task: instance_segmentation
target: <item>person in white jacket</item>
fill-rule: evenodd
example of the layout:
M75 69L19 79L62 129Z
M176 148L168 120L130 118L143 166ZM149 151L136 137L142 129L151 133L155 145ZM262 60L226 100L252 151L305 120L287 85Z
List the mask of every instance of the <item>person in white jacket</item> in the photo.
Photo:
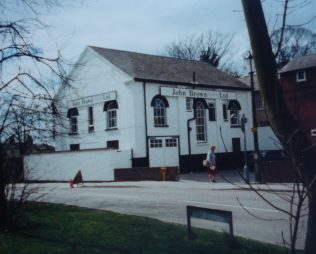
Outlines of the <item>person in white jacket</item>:
M216 165L216 158L215 151L216 147L213 145L212 145L209 150L207 154L207 160L209 164L208 175L210 183L211 182L216 182L215 177L217 172Z

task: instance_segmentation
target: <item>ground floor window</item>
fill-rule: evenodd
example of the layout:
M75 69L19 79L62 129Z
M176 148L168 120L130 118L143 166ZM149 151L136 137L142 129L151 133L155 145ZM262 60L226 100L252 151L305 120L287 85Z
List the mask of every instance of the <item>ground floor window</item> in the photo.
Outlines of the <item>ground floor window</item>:
M80 150L80 144L70 144L70 151L76 151Z
M118 149L119 149L119 141L117 140L110 140L112 141L107 141L107 148Z

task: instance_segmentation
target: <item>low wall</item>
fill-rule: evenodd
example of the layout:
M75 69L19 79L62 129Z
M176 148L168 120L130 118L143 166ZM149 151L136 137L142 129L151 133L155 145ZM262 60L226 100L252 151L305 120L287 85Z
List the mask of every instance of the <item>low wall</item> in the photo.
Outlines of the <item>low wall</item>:
M114 168L126 168L131 167L131 151L107 150L103 149L101 150L95 150L60 152L42 154L33 154L25 156L24 161L24 166L25 180L36 181L68 181L74 178L77 172L81 170L83 181L114 181Z
M263 181L265 183L285 183L294 182L295 178L295 168L293 164L290 160L280 160L276 161L267 161L261 162L261 166Z
M135 167L133 168L118 168L114 170L115 177L115 181L139 181L144 180L159 181L164 180L163 177L162 172L160 167L150 167L152 168L144 167ZM178 167L169 167L165 168L165 180L168 181L177 181L179 180L179 176Z

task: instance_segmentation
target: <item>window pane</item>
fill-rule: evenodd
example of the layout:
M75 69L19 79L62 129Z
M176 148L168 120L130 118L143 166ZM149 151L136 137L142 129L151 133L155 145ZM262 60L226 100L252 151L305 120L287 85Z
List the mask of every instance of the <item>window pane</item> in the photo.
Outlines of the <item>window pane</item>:
M223 119L224 121L228 121L227 106L227 104L223 104Z
M177 147L177 139L173 138L169 139L166 139L165 143L166 141L166 147Z
M75 116L74 116L70 118L70 129L71 133L77 133L78 131L77 117Z
M167 121L166 120L166 109L165 105L161 99L157 98L154 103L154 109L153 107L154 113L154 125L157 126L161 126L166 125Z
M192 102L191 98L186 98L186 109L187 111L191 111L192 109Z
M195 111L196 117L196 137L197 141L204 142L206 141L206 123L205 110L204 106L201 102L197 102Z
M114 109L112 110L108 110L107 113L107 127L109 128L113 128L117 127L117 117L116 110Z
M150 139L150 148L158 148L162 147L162 139Z
M92 126L94 121L93 120L93 107L89 107L88 110L88 123L91 127Z
M216 121L216 112L215 103L209 103L209 121Z
M239 125L239 111L237 110L230 110L230 119L231 125L235 126Z
M256 110L261 110L263 109L263 105L262 98L260 92L255 92L255 98L254 96L255 100L255 106Z

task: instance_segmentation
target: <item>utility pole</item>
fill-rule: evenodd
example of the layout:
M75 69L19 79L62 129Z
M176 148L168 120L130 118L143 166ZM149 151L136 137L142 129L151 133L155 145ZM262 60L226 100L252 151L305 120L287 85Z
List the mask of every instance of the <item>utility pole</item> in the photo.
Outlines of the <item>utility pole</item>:
M249 184L249 172L247 156L247 152L246 135L246 127L247 117L246 119L245 114L243 114L240 120L241 125L240 126L244 136L244 164L243 173L245 181L245 182Z
M252 109L253 128L252 128L254 143L254 162L255 176L255 180L260 183L262 183L262 177L260 165L259 160L259 148L258 141L257 122L256 113L255 100L254 81L254 73L252 63L253 57L250 51L249 50L249 55L245 59L245 60L249 60L250 72L249 71L251 91Z

